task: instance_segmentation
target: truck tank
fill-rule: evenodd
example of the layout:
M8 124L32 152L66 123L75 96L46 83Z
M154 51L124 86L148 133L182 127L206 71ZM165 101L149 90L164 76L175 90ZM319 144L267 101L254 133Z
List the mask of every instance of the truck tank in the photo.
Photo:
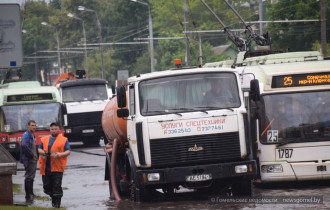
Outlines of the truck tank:
M118 118L117 115L117 110L119 109L117 105L117 97L113 97L107 104L104 109L102 116L102 127L107 139L112 142L115 138L116 138L120 140L121 144L127 139L127 120L123 118ZM126 96L127 98L127 93Z

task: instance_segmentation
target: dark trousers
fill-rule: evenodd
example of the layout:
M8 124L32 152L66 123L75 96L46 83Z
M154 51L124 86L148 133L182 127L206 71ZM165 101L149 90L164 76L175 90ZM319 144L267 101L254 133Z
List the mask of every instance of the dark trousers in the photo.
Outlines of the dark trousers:
M24 164L25 170L25 174L24 176L26 181L30 181L33 182L35 177L36 171L37 161L32 159L31 158L25 166Z
M33 184L36 172L37 161L33 159L27 160L24 165L25 171L25 173L24 178L25 176L24 185L26 195L26 199L33 199L33 196L35 196L33 190Z
M63 196L62 183L63 173L61 172L47 172L46 170L46 174L42 176L43 186L44 192L53 198L56 197L56 198L60 198Z

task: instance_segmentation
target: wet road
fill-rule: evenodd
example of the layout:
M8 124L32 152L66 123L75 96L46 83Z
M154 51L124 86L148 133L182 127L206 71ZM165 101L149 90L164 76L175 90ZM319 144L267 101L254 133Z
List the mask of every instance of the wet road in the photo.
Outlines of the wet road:
M253 187L253 199L260 198L264 198L263 204L259 203L255 200L222 200L216 197L206 197L202 198L194 193L188 193L183 190L184 193L179 193L174 199L168 200L161 199L157 201L142 203L136 203L132 202L127 199L117 202L109 199L108 181L104 181L104 172L105 158L102 147L84 147L80 144L72 144L72 152L68 159L68 163L67 168L64 174L62 186L64 191L64 195L62 199L62 207L66 207L66 209L94 210L117 209L214 209L290 209L313 209L317 208L326 209L330 209L330 182L311 182L295 184L279 184L261 187ZM42 190L42 185L41 176L38 169L35 180L34 191L38 198L33 202L32 206L51 208L51 201L43 198L49 198ZM23 191L24 175L23 167L19 162L17 174L13 176L13 183L21 186L22 193L14 193L14 203L18 205L26 205ZM300 198L312 197L315 199L322 198L322 203L317 204L316 200L311 204L303 204L299 201L297 196L305 196ZM291 198L286 205L277 201L283 198ZM277 199L272 204L266 203L272 199Z

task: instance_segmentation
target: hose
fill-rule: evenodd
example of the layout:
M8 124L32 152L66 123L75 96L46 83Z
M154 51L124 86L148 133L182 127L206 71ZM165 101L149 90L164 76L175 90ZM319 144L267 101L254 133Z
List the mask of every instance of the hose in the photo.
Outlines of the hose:
M111 159L111 172L110 176L111 180L111 187L113 191L114 195L116 201L120 201L121 199L120 195L119 194L116 182L116 170L117 154L119 145L119 141L116 137L113 142L113 147Z

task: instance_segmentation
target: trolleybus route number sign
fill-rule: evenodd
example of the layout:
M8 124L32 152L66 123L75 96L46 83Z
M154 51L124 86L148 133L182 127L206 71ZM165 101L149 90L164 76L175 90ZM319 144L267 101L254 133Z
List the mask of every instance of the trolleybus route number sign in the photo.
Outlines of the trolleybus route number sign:
M273 88L294 87L304 86L323 85L329 85L330 83L330 72L321 72L319 73L313 73L307 74L309 73L301 74L283 75L273 76L272 80L272 84L271 87Z

